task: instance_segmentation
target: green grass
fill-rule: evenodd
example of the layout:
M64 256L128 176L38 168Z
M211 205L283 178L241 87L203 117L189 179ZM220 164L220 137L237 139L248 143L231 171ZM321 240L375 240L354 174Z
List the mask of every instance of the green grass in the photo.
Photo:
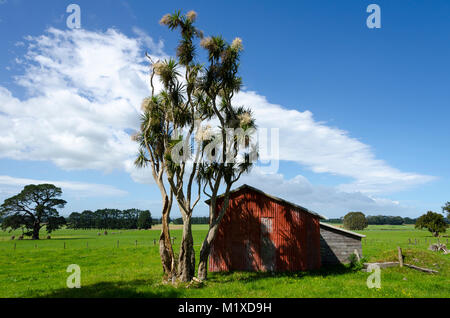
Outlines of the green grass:
M363 254L369 261L387 261L396 259L396 247L401 246L404 251L406 263L439 270L439 274L427 274L407 268L393 268L383 269L381 275L381 290L367 288L366 281L369 273L353 270L346 266L309 272L281 273L210 273L208 281L204 285L187 288L184 284L177 287L163 283L158 247L153 245L153 240L159 238L159 230L135 231L107 231L111 234L98 236L98 230L60 230L52 233L52 239L14 241L10 241L10 233L0 231L0 297L450 297L450 256L426 250L430 242L436 241L429 232L416 230L411 226L370 226L367 230L359 232L367 236L363 241ZM69 264L78 264L81 268L81 289L70 289L66 287L66 280L70 273L65 272ZM197 259L200 246L207 229L205 225L194 225L193 230ZM174 249L177 253L182 230L173 230L171 235L177 237ZM410 245L408 239L417 240L417 245ZM42 232L42 239L47 235ZM445 243L447 238L440 239Z

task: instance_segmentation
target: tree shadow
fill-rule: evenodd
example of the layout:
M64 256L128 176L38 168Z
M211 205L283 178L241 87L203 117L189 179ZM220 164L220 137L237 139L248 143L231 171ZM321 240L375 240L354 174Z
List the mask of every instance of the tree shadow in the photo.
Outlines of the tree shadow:
M134 280L132 281L101 282L85 286L82 285L81 288L63 288L51 291L48 294L36 296L40 298L176 298L181 295L179 291L174 288L152 288L153 281L145 280Z

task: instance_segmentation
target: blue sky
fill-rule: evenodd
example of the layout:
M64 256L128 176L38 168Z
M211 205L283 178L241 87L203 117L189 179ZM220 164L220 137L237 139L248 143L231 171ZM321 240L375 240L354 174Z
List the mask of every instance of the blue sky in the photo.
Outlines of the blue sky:
M281 159L277 175L264 175L256 171L242 181L332 217L340 216L351 210L360 210L368 214L417 216L429 210L438 211L449 198L450 178L449 158L450 72L450 3L446 1L285 1L230 1L213 3L209 1L40 1L2 0L0 6L0 33L2 40L0 78L0 201L20 190L27 181L60 181L68 204L63 213L108 207L129 208L150 208L154 216L160 215L159 193L148 174L126 165L134 151L124 135L137 124L139 101L146 96L144 81L139 82L146 70L141 56L145 50L156 56L174 55L177 36L157 23L163 15L178 9L198 12L197 26L207 34L222 34L229 42L238 36L244 41L241 71L245 87L237 102L246 103L257 111L257 118L263 127L280 127ZM71 2L81 6L82 33L74 33L66 27L66 8ZM381 9L381 29L370 29L366 27L367 5L377 3ZM120 60L121 68L96 55L95 41L102 42L101 51ZM92 105L77 95L78 90L95 94ZM81 54L72 60L69 52L57 49L73 47ZM105 71L110 75L103 85L95 79L104 79ZM203 216L207 212L204 205L196 213ZM82 61L86 68L78 67L77 61ZM61 103L66 96L70 102ZM175 206L173 216L179 215Z

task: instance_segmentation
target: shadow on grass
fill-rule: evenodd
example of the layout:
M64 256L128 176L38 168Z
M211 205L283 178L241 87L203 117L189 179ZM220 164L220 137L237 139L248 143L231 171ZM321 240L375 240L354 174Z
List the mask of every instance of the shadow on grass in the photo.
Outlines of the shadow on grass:
M54 290L47 294L35 296L41 298L175 298L180 296L180 292L175 289L170 287L166 288L163 286L156 288L152 288L153 282L148 280L136 280L132 281L101 282L85 286L82 285L81 288L65 288Z
M35 240L38 241L63 241L80 240L87 240L98 239L95 237L57 237L53 238L53 236L51 239L47 239L43 238L39 240Z
M312 277L319 276L323 277L341 275L351 273L356 270L347 265L335 265L333 266L323 267L317 270L289 272L290 271L282 272L250 272L240 271L222 272L210 273L207 281L216 282L228 282L232 281L249 282L261 279L274 278L295 278Z

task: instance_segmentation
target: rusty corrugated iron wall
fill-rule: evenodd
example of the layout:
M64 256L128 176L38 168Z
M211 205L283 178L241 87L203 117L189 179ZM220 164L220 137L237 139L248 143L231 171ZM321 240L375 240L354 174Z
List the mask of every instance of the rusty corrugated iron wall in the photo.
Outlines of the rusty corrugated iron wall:
M212 246L209 263L210 271L228 271L232 270L255 271L292 271L316 269L321 267L320 242L320 227L319 218L285 202L281 202L248 188L244 188L230 195L230 201L228 209L219 227L217 236ZM218 208L223 204L223 198L217 201Z

